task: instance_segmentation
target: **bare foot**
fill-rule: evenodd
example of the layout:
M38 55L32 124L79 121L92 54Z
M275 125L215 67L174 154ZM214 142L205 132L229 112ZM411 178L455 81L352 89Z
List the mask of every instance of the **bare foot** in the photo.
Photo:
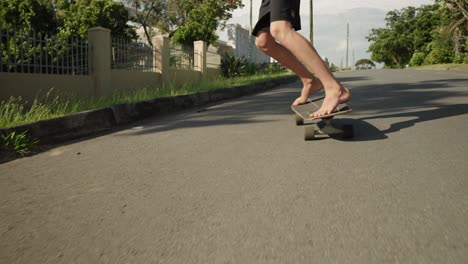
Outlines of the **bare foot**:
M320 109L310 115L311 118L318 118L321 116L327 115L333 113L336 109L339 104L348 102L351 98L351 94L349 90L341 85L340 89L339 89L335 92L326 93L325 98Z
M300 105L305 104L307 103L308 97L304 98L302 97L298 97L293 103L293 104L291 105L296 106Z
M318 78L314 78L312 82L307 82L303 80L304 85L301 94L301 96L296 99L293 103L292 105L295 106L299 105L306 104L310 95L319 91L322 89L323 85Z

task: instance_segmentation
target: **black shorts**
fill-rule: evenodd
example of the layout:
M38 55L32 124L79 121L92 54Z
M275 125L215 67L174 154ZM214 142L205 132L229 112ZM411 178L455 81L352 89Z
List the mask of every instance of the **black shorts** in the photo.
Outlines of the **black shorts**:
M259 15L259 19L252 31L252 35L257 36L259 31L270 31L270 23L276 21L289 21L293 27L296 31L301 29L300 10L300 0L262 0Z

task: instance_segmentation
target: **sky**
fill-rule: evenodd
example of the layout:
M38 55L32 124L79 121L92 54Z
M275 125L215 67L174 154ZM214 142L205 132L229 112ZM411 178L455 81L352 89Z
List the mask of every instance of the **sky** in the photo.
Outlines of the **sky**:
M367 52L369 44L365 37L367 36L372 28L385 27L385 17L387 12L396 9L401 9L408 6L419 6L427 4L432 4L434 0L314 0L314 45L322 57L326 57L333 63L338 66L346 66L346 28L348 22L350 29L350 42L348 64L350 67L353 62L363 58L370 58L370 53ZM249 29L250 0L243 0L244 8L240 9L234 11L232 19L228 21L228 24L239 24ZM309 0L301 0L301 17L302 29L298 32L309 38ZM253 24L258 20L258 11L262 0L252 0L253 4ZM227 40L226 32L218 31L221 40Z

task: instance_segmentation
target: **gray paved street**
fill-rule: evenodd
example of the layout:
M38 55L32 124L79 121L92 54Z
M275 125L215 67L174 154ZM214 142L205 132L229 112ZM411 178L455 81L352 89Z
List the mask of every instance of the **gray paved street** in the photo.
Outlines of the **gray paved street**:
M468 71L375 70L340 73L336 75L353 91L352 114L338 117L355 125L356 137L349 141L328 138L309 142L303 141L303 127L296 127L288 105L299 95L300 83L289 84L267 92L173 115L146 120L114 133L64 145L40 154L0 165L0 263L261 263L468 263Z

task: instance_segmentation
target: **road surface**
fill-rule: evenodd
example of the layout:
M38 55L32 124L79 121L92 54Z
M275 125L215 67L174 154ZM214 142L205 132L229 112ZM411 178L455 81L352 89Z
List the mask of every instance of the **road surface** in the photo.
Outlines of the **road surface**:
M338 73L338 78L352 90L354 113L340 117L355 125L356 137L350 141L329 138L310 142L303 141L303 127L296 127L289 105L299 95L300 83L288 84L267 92L177 114L145 120L115 132L57 147L46 152L0 165L0 263L311 263L467 263L468 254L468 75L466 71L375 70Z

